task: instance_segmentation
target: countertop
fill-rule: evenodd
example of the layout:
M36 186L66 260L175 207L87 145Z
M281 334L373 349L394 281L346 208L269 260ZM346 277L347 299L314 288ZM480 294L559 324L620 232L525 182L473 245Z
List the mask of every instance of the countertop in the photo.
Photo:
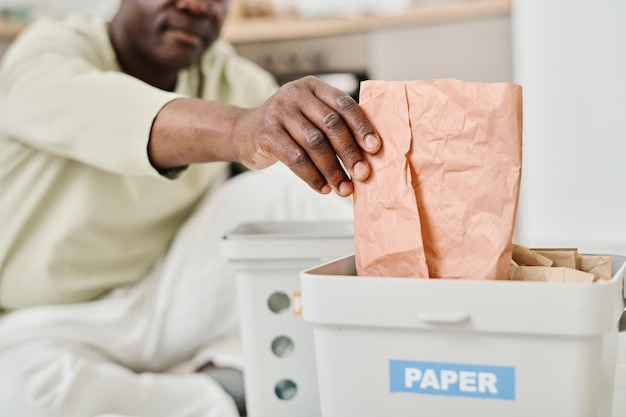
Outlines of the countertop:
M281 18L229 19L222 29L222 36L234 44L338 35L379 29L417 24L425 24L451 20L498 15L508 15L510 11L510 0L447 0L442 2L428 2L417 5L402 13L386 15L373 15L344 18L309 19ZM11 40L24 28L24 23L0 20L0 40Z
M447 0L445 1L419 4L406 11L397 14L362 16L350 18L306 19L278 19L268 18L264 19L232 20L225 25L222 32L223 37L234 44L319 37L355 33L373 30L421 24L435 23L445 21L487 16L510 15L510 0Z

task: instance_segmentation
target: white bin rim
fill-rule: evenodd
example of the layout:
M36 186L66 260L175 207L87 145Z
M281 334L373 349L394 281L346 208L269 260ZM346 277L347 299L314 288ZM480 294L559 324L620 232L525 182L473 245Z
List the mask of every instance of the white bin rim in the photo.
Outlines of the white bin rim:
M591 284L441 279L356 277L354 254L301 272L303 318L314 325L355 326L415 329L452 332L466 331L481 332L496 332L504 334L536 334L568 336L588 336L605 334L616 329L624 308L624 279L626 272L626 257L613 255L613 276L611 280Z
M352 238L354 233L353 223L346 221L280 221L275 222L254 222L242 223L230 232L226 234L225 239L241 239L246 240L253 239L257 240L262 239L268 240L287 239L333 239Z
M354 230L352 221L278 221L274 222L250 222L241 224L225 235L220 243L220 255L236 263L241 261L270 260L319 259L320 263L335 258L340 254L348 254L354 252L354 243L353 238Z

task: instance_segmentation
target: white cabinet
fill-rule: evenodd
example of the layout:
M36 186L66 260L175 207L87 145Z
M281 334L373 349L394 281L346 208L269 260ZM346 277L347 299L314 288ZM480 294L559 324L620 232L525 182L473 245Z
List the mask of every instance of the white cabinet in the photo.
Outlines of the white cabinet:
M493 82L509 82L513 80L512 67L511 29L509 16L496 16L473 19L451 20L432 23L419 24L398 28L387 28L368 32L367 52L368 72L371 79L392 80L407 80L445 78L450 77L470 81Z

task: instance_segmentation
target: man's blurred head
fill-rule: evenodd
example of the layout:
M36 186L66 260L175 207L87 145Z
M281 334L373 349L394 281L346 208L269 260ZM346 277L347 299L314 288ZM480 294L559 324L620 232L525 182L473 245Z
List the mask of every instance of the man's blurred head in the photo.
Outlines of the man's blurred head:
M229 0L121 0L120 6L112 21L111 28L117 51L126 56L131 56L153 66L155 70L176 71L198 63L202 55L218 37L226 16Z

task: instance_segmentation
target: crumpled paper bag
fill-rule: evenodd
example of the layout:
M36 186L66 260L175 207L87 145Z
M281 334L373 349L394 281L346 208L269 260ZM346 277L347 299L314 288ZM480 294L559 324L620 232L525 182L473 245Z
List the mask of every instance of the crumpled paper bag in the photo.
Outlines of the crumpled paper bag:
M508 279L512 248L512 240L521 173L522 113L522 87L508 83L473 83L450 79L402 82L366 81L361 84L360 106L377 130L383 143L381 153L367 157L373 172L366 182L355 181L354 195L355 251L357 275L391 277L432 277L483 279Z
M533 248L532 250L536 253L548 258L553 261L552 267L564 267L572 269L577 269L577 262L579 255L577 248Z
M579 254L578 248L529 248L521 245L513 244L512 256L510 270L510 279L522 281L565 282L590 283L612 279L612 260L611 256Z
M516 266L539 266L552 267L554 263L553 260L543 255L538 253L531 249L524 246L520 245L513 244L512 249L512 260Z
M599 280L612 280L612 259L610 256L592 255L578 255L578 264L577 269L593 274Z
M516 281L556 282L561 283L592 283L596 281L596 277L593 274L567 267L528 266L520 266L511 269L511 274L510 279Z

